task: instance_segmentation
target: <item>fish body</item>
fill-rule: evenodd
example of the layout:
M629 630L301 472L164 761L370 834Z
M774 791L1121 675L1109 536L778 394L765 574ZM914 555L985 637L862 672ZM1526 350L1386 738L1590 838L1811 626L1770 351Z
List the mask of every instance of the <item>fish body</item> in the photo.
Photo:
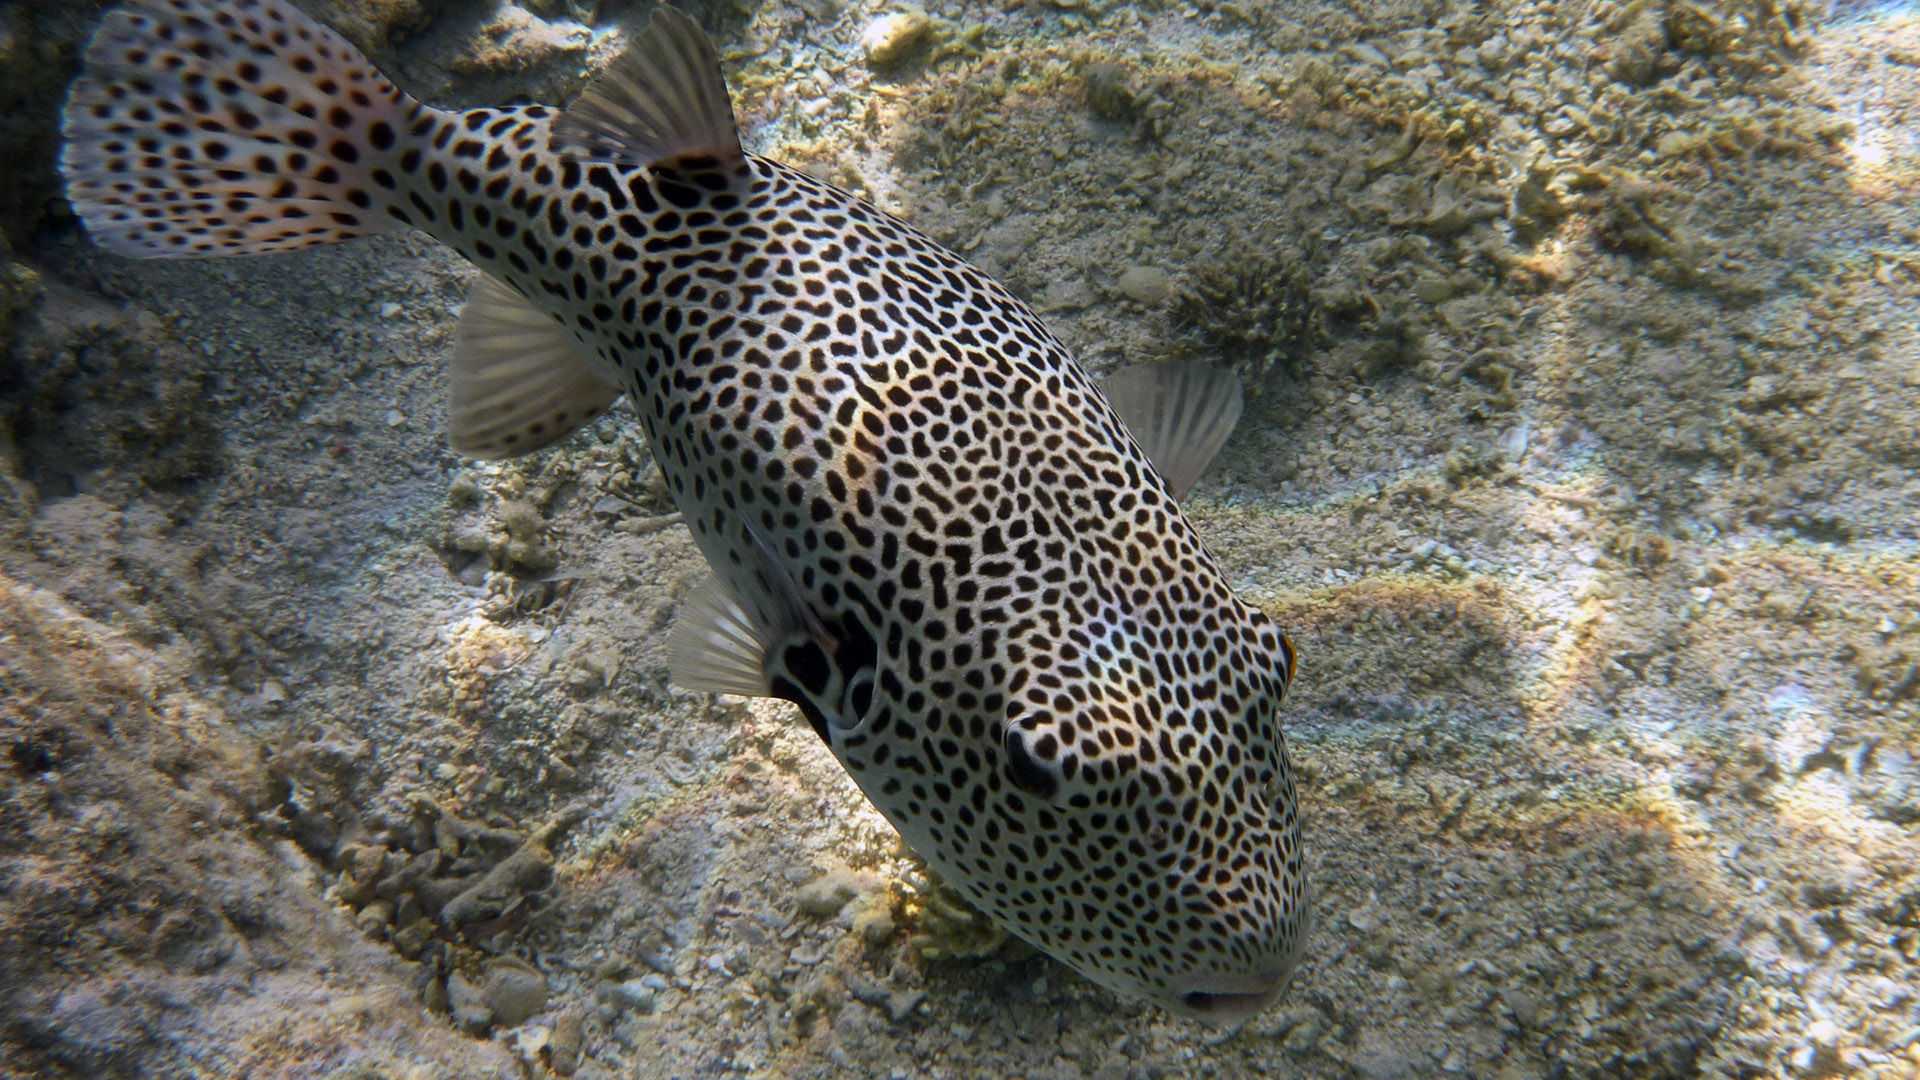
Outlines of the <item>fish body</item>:
M506 457L552 443L627 394L715 580L687 600L670 644L675 681L686 687L792 700L874 804L936 870L999 924L1103 985L1202 1017L1231 1018L1264 1008L1280 991L1303 937L1305 880L1296 793L1278 711L1294 670L1293 646L1266 615L1236 598L1175 501L1224 438L1239 410L1237 382L1203 368L1136 369L1098 386L1023 303L917 230L804 173L742 151L713 50L693 22L667 8L574 106L439 111L403 95L339 37L278 0L140 0L106 16L67 106L64 166L75 208L102 245L131 256L213 256L283 251L411 226L450 244L483 271L456 335L448 432L455 449L479 457Z

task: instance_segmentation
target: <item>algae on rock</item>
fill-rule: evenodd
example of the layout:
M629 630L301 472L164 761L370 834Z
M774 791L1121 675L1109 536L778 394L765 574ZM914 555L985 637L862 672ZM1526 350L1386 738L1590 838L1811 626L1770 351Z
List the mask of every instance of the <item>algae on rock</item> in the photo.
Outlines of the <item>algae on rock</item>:
M1314 298L1312 262L1269 251L1225 259L1195 272L1187 285L1175 295L1171 315L1176 330L1195 332L1242 374L1251 389L1257 389L1274 373L1297 379L1308 371L1314 351L1325 342L1323 311Z

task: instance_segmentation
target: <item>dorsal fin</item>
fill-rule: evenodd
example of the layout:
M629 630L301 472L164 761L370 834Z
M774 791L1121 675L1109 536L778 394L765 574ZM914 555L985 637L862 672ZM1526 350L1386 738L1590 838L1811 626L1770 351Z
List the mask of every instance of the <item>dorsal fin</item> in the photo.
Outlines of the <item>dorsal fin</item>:
M650 24L620 57L602 71L553 125L552 138L556 151L639 167L650 167L687 159L710 159L727 172L734 172L744 157L716 52L700 27L687 15L665 6L654 9Z
M450 375L448 439L455 452L481 459L507 458L542 448L573 432L609 407L622 393L586 358L564 325L536 308L506 284L484 274L475 283L456 331Z
M1105 379L1101 386L1110 404L1176 498L1183 498L1207 467L1231 433L1244 407L1240 379L1228 370L1201 363L1149 363L1125 369Z

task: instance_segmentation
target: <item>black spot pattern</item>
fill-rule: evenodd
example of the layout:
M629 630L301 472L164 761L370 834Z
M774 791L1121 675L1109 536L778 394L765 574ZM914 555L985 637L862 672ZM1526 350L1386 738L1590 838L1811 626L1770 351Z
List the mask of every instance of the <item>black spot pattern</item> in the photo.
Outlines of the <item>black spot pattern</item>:
M88 48L86 72L74 85L63 119L68 196L98 242L121 253L141 257L252 254L289 251L394 228L390 218L373 212L377 192L364 160L381 139L392 142L389 115L420 110L335 33L276 3L240 0L218 7L187 0L138 0L106 15Z
M544 109L502 109L443 116L414 143L446 147L402 163L418 223L549 308L624 379L677 502L717 571L747 582L770 547L825 624L857 627L874 642L876 673L861 724L829 724L844 703L811 653L777 676L874 803L927 859L1003 925L1105 984L1165 999L1210 986L1210 978L1282 972L1298 943L1304 875L1293 780L1277 712L1291 674L1291 646L1262 613L1237 601L1180 511L1082 370L1024 304L924 236L831 186L755 157L741 195L708 169L636 171L548 155ZM464 152L456 135L473 131L492 141Z
M1293 670L1293 648L1262 613L1237 601L1174 501L1085 373L1022 303L917 231L802 173L753 157L737 168L695 155L643 170L554 153L551 112L536 106L443 113L404 97L337 37L275 0L136 0L104 21L66 111L68 191L96 238L130 255L275 252L406 225L428 230L549 313L630 392L675 499L715 570L739 589L766 580L772 558L833 640L778 649L772 685L795 702L870 798L923 856L1001 924L1103 984L1177 1005L1268 986L1284 972L1301 934L1304 879L1294 782L1277 714Z

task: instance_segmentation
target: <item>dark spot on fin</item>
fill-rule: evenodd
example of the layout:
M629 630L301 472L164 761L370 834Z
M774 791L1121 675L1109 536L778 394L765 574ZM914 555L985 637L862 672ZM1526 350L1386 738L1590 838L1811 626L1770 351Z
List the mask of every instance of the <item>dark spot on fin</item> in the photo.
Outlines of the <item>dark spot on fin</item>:
M825 693L833 675L833 670L827 654L817 641L808 639L794 643L783 650L782 660L785 669L808 695L817 698Z
M62 116L61 166L69 202L100 247L135 258L248 255L286 252L402 228L403 219L377 192L363 153L373 130L423 108L402 94L341 37L282 0L258 0L241 6L213 0L152 0L120 7L105 14L86 49L84 71L71 87Z
M790 701L798 706L814 732L824 744L831 746L829 722L825 715L801 689L783 677L775 677L770 684L770 696Z
M716 577L704 582L685 602L668 640L668 666L674 684L689 691L782 697L797 702L806 696L786 664L811 644L813 659L801 655L802 666L825 685L830 673L829 657L840 644L811 609L783 565L753 527L743 526L758 557L730 582ZM784 684L782 691L774 690L776 680Z

